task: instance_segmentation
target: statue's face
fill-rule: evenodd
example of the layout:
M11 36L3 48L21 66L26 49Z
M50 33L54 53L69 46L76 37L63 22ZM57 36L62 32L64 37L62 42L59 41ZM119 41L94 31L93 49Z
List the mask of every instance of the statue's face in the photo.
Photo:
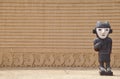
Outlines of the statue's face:
M110 29L111 28L96 28L96 31L99 38L104 39L108 36Z

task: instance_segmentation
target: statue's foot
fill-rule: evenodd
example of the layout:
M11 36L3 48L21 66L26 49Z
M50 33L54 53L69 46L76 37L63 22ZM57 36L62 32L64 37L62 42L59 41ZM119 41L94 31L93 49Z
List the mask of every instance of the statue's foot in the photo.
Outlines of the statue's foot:
M110 67L109 66L106 70L106 75L113 76L113 72L112 72Z
M109 66L106 70L106 72L112 72L110 67Z
M110 67L106 69L104 67L100 67L100 72L99 73L100 75L113 76L113 72L112 72Z
M99 66L100 72L106 72L106 69L105 68L100 66L100 68Z
M105 75L106 69L105 68L100 66L99 69L100 70L99 73L101 75Z

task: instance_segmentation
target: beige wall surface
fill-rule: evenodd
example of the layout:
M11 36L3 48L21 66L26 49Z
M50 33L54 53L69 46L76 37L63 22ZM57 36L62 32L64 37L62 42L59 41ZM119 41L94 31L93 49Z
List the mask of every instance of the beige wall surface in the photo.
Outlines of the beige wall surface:
M34 67L97 67L98 65L98 61L97 54L98 53L93 50L93 41L96 36L92 33L92 29L94 28L97 21L109 21L113 30L113 32L110 36L113 40L113 47L111 59L111 63L112 67L120 68L120 21L120 0L0 0L0 67L29 67L27 66Z

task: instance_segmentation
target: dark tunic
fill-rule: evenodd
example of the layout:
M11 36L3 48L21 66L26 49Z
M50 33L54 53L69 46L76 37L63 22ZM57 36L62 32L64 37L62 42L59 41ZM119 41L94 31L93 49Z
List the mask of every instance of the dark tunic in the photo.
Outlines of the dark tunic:
M94 50L97 51L98 51L99 57L99 61L102 62L100 61L106 62L110 62L110 56L112 48L112 39L108 37L104 39L96 38L94 41Z

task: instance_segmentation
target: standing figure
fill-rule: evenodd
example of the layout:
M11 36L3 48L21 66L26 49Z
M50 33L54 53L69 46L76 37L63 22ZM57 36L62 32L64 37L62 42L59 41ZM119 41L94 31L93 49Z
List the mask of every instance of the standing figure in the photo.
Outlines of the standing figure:
M98 58L100 67L99 65L100 73L100 75L113 75L113 72L111 71L110 62L110 57L112 49L112 39L109 37L108 37L111 32L112 34L112 30L110 26L109 22L102 22L98 21L96 24L96 26L94 30L93 28L93 33L96 34L97 37L94 41L94 50L98 52Z

